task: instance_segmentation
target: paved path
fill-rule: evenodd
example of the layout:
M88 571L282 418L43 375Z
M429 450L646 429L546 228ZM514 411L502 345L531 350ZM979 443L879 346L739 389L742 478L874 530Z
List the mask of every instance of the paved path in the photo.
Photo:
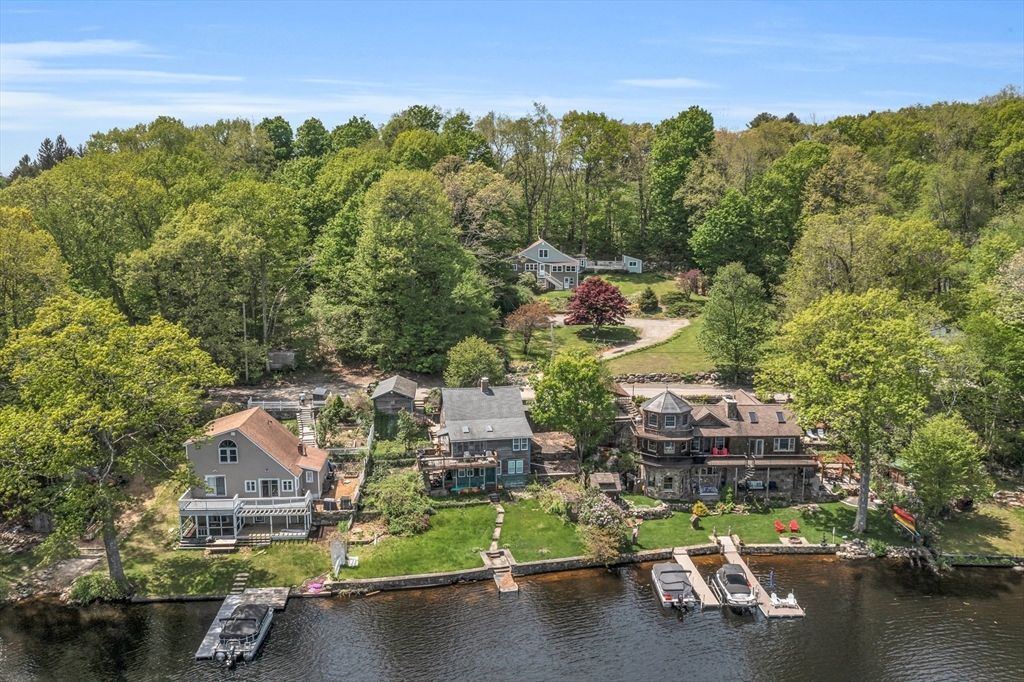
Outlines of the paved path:
M618 356L625 352L649 346L667 339L681 329L689 325L690 321L686 319L660 319L638 318L626 318L624 322L626 326L632 327L638 330L639 338L634 342L609 349L599 354L599 358L606 359ZM564 326L565 314L554 315L555 326Z

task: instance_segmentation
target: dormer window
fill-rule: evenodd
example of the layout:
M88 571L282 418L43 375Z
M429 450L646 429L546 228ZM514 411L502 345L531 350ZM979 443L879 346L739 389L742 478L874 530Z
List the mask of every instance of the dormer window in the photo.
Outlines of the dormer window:
M659 421L658 423L658 418L657 414L652 413L648 413L647 418L647 426L652 427L658 427Z
M223 464L230 463L238 463L238 452L236 442L229 440L223 440L219 445L219 462Z
M665 415L664 420L664 426L667 428L674 428L676 425L676 415Z

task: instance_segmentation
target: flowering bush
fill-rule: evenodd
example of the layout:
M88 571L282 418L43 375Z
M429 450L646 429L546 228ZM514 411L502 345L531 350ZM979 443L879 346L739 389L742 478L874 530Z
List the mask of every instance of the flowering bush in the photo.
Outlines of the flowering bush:
M701 501L697 501L693 506L692 513L700 517L704 517L708 515L709 511L706 505Z

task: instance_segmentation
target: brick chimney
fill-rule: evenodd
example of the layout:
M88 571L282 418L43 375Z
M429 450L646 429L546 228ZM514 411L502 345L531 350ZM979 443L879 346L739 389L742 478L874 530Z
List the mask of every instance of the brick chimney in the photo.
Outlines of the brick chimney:
M728 419L736 421L740 420L737 401L730 395L725 395L724 400L727 407L727 413Z
M303 443L300 442L298 445L298 452L300 456L306 456L305 448L304 447Z
M489 392L490 388L489 383L489 379L486 377L482 377L480 380L480 385L481 391L485 393Z

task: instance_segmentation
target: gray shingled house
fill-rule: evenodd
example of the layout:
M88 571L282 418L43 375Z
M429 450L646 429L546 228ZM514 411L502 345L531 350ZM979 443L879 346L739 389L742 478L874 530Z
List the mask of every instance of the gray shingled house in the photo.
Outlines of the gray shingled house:
M533 273L537 278L538 284L542 289L563 290L573 289L580 283L580 260L561 252L543 239L540 239L518 253L512 263L513 270L518 274Z
M383 414L397 414L404 409L411 413L415 411L415 397L418 386L416 382L401 376L397 375L379 382L371 397L376 412Z
M430 491L436 495L468 489L490 490L525 486L530 469L532 430L526 417L520 388L512 386L490 386L487 379L482 379L478 388L442 388L441 425L436 434L436 455L422 458L420 468L424 473Z

